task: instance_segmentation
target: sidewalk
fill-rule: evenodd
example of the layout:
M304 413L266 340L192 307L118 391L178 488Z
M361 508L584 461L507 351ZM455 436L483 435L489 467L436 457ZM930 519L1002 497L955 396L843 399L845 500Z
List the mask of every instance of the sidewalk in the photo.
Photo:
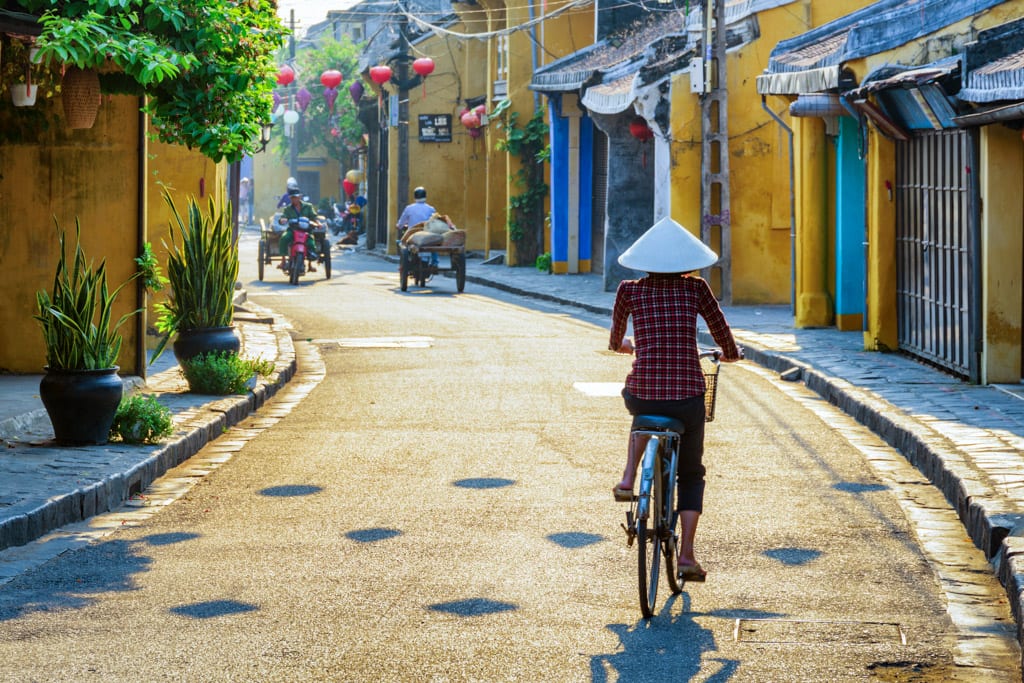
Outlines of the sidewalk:
M899 354L862 351L862 334L826 329L793 329L789 306L735 306L724 311L749 360L804 383L885 439L925 473L956 507L970 536L989 558L1010 599L1020 638L1024 607L1024 385L974 387ZM157 393L175 414L176 437L155 447L117 445L59 449L47 444L49 423L38 397L39 376L0 376L0 436L7 446L0 460L0 549L26 543L55 528L115 507L257 408L291 378L295 370L294 351L284 323L258 307L243 302L246 310L235 316L246 352L276 361L276 373L261 382L251 396L214 399L188 394L170 352L148 380L144 391ZM470 258L467 267L467 295L484 285L525 296L578 307L603 317L609 317L615 293L603 291L599 275L549 275L533 269L484 264L480 258ZM361 251L357 253L397 262L395 258Z
M296 366L292 341L284 325L274 319L271 313L245 301L243 292L236 300L235 322L241 338L243 353L275 362L275 370L271 377L259 377L255 389L247 396L214 397L191 394L170 350L161 356L144 383L140 377L125 377L125 384L133 389L156 395L172 412L176 431L172 437L157 445L134 445L111 443L102 446L58 447L52 444L53 431L38 394L41 375L0 375L0 438L5 446L0 457L0 550L29 542L57 528L118 507L133 494L143 490L166 471L184 461L263 404L293 376Z

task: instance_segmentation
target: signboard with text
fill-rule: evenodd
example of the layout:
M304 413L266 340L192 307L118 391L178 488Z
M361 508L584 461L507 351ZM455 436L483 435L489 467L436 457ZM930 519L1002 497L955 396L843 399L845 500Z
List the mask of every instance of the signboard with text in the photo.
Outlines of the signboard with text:
M420 142L452 142L452 116L449 114L422 114L418 116L419 132L418 138Z

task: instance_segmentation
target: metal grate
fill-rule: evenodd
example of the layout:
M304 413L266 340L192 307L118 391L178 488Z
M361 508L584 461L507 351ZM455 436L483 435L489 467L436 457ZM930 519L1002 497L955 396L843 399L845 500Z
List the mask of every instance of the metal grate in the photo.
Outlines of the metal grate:
M897 308L899 345L901 349L964 377L972 378L973 342L971 320L973 274L971 266L972 251L973 197L971 174L973 151L971 138L967 131L934 131L914 134L909 140L897 143L896 206Z

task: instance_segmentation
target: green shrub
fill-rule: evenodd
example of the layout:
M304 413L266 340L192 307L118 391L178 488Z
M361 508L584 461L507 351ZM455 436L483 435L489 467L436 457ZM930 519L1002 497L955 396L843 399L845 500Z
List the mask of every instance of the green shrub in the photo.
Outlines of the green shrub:
M552 255L548 252L546 252L537 257L535 264L536 270L550 274L552 271Z
M259 359L246 359L233 352L223 351L200 354L181 363L181 370L193 393L213 395L224 395L244 393L248 390L248 383L257 374L267 376L273 372L273 363Z
M173 433L172 412L152 395L135 394L123 399L119 406L110 431L110 438L133 444L156 443Z

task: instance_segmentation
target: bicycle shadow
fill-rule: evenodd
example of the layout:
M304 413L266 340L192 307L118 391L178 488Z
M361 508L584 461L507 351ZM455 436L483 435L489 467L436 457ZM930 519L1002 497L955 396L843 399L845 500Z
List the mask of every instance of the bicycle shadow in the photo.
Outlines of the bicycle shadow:
M605 626L619 637L620 647L615 653L594 655L590 663L592 683L600 683L614 679L625 681L652 681L661 680L688 681L698 679L707 683L723 683L732 679L739 671L740 661L723 657L717 658L708 655L718 650L714 632L696 622L698 617L715 617L736 618L741 613L733 610L705 612L691 612L691 597L685 591L679 595L670 597L651 620L639 619L633 624L609 624ZM753 616L747 611L743 611L742 616ZM683 604L681 610L676 604L681 600Z

